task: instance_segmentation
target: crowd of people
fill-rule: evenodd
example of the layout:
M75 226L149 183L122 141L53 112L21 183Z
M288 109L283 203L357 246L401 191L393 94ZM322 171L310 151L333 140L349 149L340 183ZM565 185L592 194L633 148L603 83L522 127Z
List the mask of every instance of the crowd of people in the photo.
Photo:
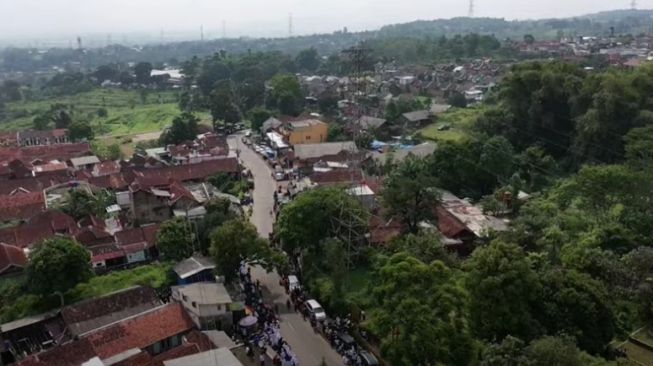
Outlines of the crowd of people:
M241 282L245 296L245 305L250 311L256 322L250 325L243 325L239 324L243 340L246 344L247 353L250 357L254 357L254 350L257 349L260 356L261 366L265 366L265 355L269 346L276 354L272 360L273 366L300 366L296 356L292 351L290 347L281 335L279 323L277 315L279 309L264 303L262 293L261 286L259 281L253 281L251 275L251 268L242 262L239 273Z

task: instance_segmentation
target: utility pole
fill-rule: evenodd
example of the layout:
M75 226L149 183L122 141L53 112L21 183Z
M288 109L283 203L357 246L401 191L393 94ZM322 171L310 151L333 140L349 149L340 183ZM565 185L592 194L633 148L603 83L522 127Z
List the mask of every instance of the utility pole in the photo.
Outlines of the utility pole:
M469 0L468 16L469 18L473 18L474 16L474 0Z

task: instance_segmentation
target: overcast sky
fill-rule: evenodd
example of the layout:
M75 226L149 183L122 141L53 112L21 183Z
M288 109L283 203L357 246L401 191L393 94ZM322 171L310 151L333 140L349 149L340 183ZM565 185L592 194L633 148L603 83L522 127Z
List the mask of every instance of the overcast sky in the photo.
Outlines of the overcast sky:
M281 36L287 34L289 13L293 14L293 27L296 34L328 32L347 26L351 30L374 29L386 24L404 22L420 19L448 18L467 15L468 0L0 0L0 37L28 37L93 33L114 34L133 32L145 32L157 34L162 30L169 35L179 31L198 31L202 24L206 34L218 36L222 34L222 21L225 21L228 36L261 35ZM475 15L513 19L564 17L620 8L628 8L631 0L475 0ZM641 9L653 7L653 0L638 0Z

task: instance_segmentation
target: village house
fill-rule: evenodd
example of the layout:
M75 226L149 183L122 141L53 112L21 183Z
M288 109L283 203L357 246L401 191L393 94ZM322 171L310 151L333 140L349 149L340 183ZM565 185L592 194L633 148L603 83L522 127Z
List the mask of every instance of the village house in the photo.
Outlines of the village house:
M25 130L17 132L17 137L16 139L19 146L32 146L45 145L64 144L70 142L67 129L55 129L53 130Z
M420 111L415 111L402 114L402 121L410 126L419 126L431 122L432 116L428 110L418 110Z
M358 149L353 141L348 141L344 142L333 142L327 143L305 144L294 146L293 163L296 167L309 167L320 161L343 162L353 159L359 153Z
M213 272L216 267L212 260L206 257L196 254L176 264L173 269L177 277L177 283L180 285L186 285L201 282L215 282L215 276Z
M24 251L20 248L0 242L0 278L5 277L3 276L19 273L24 269L27 264L28 259Z
M296 145L321 143L326 141L328 134L328 124L315 119L305 119L307 120L293 121L284 124L280 129L280 131L284 136L288 143L294 146Z
M189 314L196 326L201 330L210 330L214 329L223 330L230 329L233 322L233 317L230 307L232 300L224 285L220 283L210 282L200 282L182 286L176 286L172 287L172 298L176 301L182 304Z
M93 155L79 157L71 158L69 161L74 170L87 170L92 171L96 165L101 163L98 157Z
M446 191L442 191L440 204L435 209L437 220L437 229L443 236L445 240L450 242L449 248L455 250L462 255L469 255L473 249L474 241L479 238L485 238L493 231L499 232L508 230L508 226L506 221L489 215L484 214L482 208L478 207L463 199L457 197L451 193Z

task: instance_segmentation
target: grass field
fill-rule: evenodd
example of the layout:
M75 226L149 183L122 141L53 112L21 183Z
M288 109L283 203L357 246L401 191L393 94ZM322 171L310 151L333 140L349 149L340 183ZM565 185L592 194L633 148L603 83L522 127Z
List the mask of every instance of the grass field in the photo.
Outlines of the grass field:
M31 101L11 103L7 104L9 115L14 117L0 123L0 130L4 131L31 128L33 117L48 110L52 104L59 103L74 106L74 113L78 116L82 116L90 120L95 129L98 136L126 136L157 131L161 130L171 124L172 119L179 114L177 102L177 91L150 91L143 97L138 91L114 89L99 89L70 96L59 97L40 101ZM98 117L97 110L104 107L108 113L107 117ZM207 113L199 116L203 119L208 119Z
M453 108L453 109L439 116L436 122L424 128L418 132L423 138L438 141L457 141L467 136L469 129L473 123L475 118L482 110L478 108ZM439 130L440 127L448 125L450 129L444 130Z

